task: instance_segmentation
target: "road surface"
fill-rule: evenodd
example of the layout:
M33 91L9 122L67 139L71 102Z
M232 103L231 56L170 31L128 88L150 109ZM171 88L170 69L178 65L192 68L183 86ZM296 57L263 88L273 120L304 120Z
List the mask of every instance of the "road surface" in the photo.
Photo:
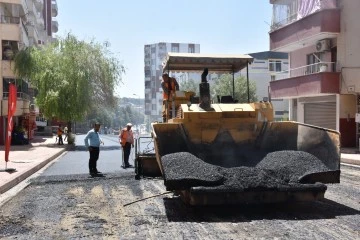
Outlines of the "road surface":
M191 207L184 205L178 197L166 192L162 179L147 179L135 180L133 169L124 170L119 167L119 150L116 138L106 138L104 148L100 154L99 167L106 175L99 178L90 178L87 173L87 152L80 147L59 159L40 176L33 178L30 185L0 208L0 238L9 239L215 239L343 239L360 239L360 168L342 165L341 184L329 184L325 200L309 203L275 204L251 206L203 207Z

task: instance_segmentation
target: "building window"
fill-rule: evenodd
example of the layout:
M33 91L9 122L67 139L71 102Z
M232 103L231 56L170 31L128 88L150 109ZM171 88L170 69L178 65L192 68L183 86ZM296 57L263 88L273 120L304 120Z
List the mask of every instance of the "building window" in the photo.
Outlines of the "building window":
M21 79L5 78L3 78L3 97L8 97L10 83L15 84L15 85L17 89L17 96L22 99L29 99L28 92L29 94L29 89L28 82Z
M158 47L159 45L159 50L161 51L165 51L166 49L166 43L159 43Z
M18 51L18 43L15 41L11 41L3 40L2 43L2 60L13 60L13 59L15 55Z
M298 12L299 7L298 5L298 1L289 1L275 0L273 4L273 10L272 23L271 30L274 30L279 28L292 22L297 20L298 18Z
M152 110L156 110L156 104L152 104Z
M194 44L189 44L188 49L188 53L195 53L195 48Z
M9 91L9 87L10 83L15 84L16 86L16 81L15 79L7 78L3 78L3 92L6 93L4 92L8 93Z
M281 60L269 60L269 71L272 72L281 72Z
M172 43L171 46L171 52L179 52L179 44L177 43Z

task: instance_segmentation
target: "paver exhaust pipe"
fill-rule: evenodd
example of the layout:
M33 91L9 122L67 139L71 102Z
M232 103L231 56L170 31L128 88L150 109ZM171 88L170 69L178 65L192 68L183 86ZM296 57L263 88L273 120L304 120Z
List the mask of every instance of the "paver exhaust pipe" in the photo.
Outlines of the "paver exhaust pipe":
M209 69L205 68L201 76L201 83L199 84L200 96L200 103L199 105L202 109L207 110L211 108L210 101L210 88L209 83L208 83L206 78L208 74L208 70Z

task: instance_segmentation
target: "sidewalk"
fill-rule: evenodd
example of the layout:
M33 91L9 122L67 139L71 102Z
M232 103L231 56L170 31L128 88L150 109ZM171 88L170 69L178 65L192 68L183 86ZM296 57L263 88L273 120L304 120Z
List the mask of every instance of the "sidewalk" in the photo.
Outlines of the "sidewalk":
M4 193L25 179L30 176L43 167L48 163L63 153L66 149L66 145L55 145L55 137L35 136L29 145L23 145L11 146L9 156L9 161L7 164L7 168L14 168L17 170L14 172L7 172L3 171L5 168L5 160L4 162L5 154L5 146L0 146L0 194Z
M36 136L29 145L15 146L11 146L9 157L10 160L7 165L8 168L15 168L16 172L8 172L0 171L0 194L4 193L43 167L48 163L66 151L68 145L55 145L55 137L50 137ZM341 162L360 166L360 154L357 148L345 148L341 150ZM1 170L5 169L4 152L4 146L0 146L0 168Z
M356 165L359 165L360 167L360 154L359 149L355 148L342 148L341 151L341 162L344 163Z

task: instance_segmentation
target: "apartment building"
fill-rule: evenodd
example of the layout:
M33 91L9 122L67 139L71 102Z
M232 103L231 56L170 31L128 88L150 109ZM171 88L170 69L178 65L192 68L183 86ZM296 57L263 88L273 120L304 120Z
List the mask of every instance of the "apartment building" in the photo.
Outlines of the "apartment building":
M360 50L358 42L360 38L359 12L360 8L360 1L334 0L269 0L273 7L273 19L270 34L270 50L289 53L290 68L288 77L276 76L270 83L270 90L272 98L285 98L290 100L289 109L291 119L306 123L337 130L341 133L341 147L354 147L358 145L359 133L359 125L356 121L360 108Z
M40 46L53 40L52 33L58 32L58 23L54 18L58 13L57 1L53 0L0 0L0 56L1 60L0 65L0 97L1 101L0 110L1 114L0 121L0 144L4 144L8 106L8 100L9 83L14 83L17 87L17 106L14 121L16 125L23 125L24 128L29 128L31 119L36 117L32 114L31 104L34 94L34 90L26 79L18 79L14 73L13 69L14 63L13 59L16 52L27 46Z
M167 53L170 52L196 53L200 53L200 44L184 43L170 43L160 42L160 43L145 45L144 48L144 58L145 86L145 115L149 116L151 121L162 121L162 93L161 82L163 69L162 64L164 60ZM191 77L182 73L170 73L174 76L181 82Z
M288 70L289 66L288 55L287 53L268 51L263 51L265 52L249 53L254 59L253 63L249 65L249 79L255 82L256 86L256 94L258 101L267 100L272 102L274 110L274 120L279 121L288 120L289 116L289 100L276 98L276 99L271 98L269 90L269 85L270 81L274 79L275 75L284 77L288 76ZM246 79L247 71L248 70L244 69L240 71L240 76L244 76Z

